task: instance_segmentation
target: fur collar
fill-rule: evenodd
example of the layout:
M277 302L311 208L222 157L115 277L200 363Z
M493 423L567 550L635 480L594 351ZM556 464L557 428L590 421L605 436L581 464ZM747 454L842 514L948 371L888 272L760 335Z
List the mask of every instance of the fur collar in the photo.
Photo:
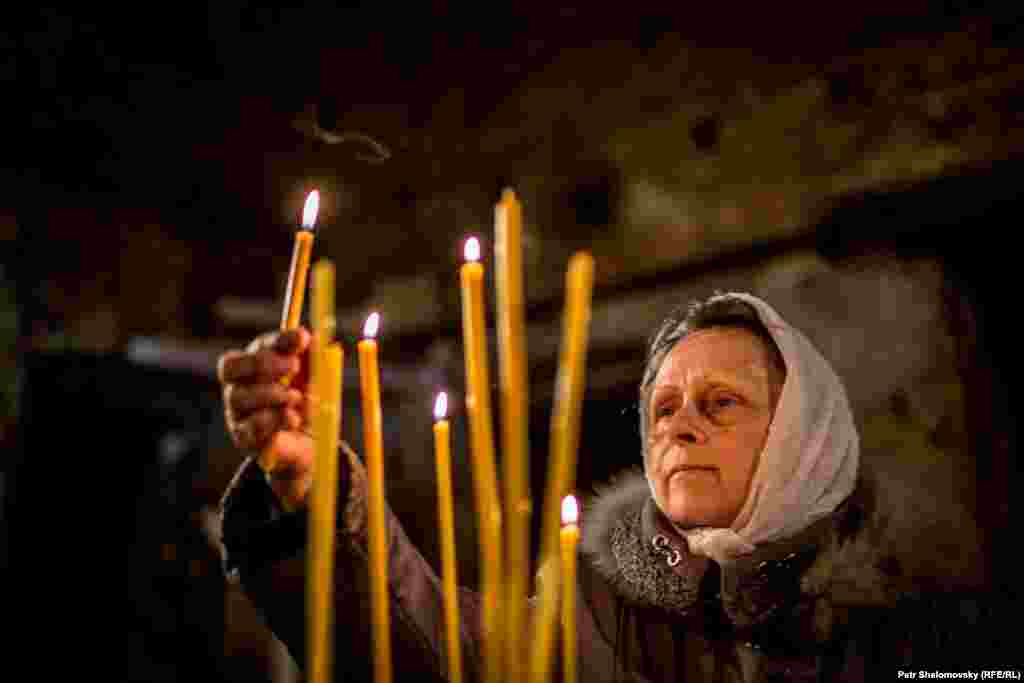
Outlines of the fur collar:
M642 473L631 471L614 483L587 506L589 511L584 521L583 550L590 558L596 570L606 578L616 592L632 604L663 609L681 616L688 616L699 611L701 592L720 599L726 613L736 626L752 626L765 622L778 610L800 596L800 579L823 545L832 521L824 519L793 539L760 546L756 552L719 568L709 559L689 553L686 542L672 527L654 504L647 482Z
M977 577L967 577L937 558L928 563L899 550L909 546L893 534L892 511L878 510L876 477L864 467L856 490L834 513L793 538L760 545L755 552L719 569L709 560L689 554L685 542L661 516L653 502L647 480L638 468L626 471L598 490L585 504L580 547L598 573L606 579L615 592L631 604L659 608L685 616L696 608L701 590L714 592L731 620L739 627L765 623L779 608L809 600L834 606L885 605L930 589L950 590L973 583ZM718 588L707 586L706 575ZM929 571L916 570L925 565Z

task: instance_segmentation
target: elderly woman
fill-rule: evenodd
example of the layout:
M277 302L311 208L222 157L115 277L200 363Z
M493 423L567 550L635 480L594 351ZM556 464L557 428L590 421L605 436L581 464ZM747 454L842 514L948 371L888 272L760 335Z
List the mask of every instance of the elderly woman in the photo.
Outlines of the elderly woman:
M972 602L933 596L962 588L955 577L906 575L898 556L880 556L876 547L886 528L859 457L858 435L842 382L809 340L762 301L745 293L720 294L669 317L652 340L639 395L644 473L623 476L587 504L578 587L579 680L584 681L728 681L897 679L898 672L955 671L970 661L989 669L999 665L967 633ZM281 386L276 378L297 370L309 336L303 331L258 339L247 352L228 352L220 363L228 427L239 447L276 449L281 466L266 476L250 457L241 468L222 501L225 564L299 662L303 660L303 502L310 483L311 442L302 432L302 394ZM440 581L409 541L395 517L389 517L391 589L396 675L441 680L445 673ZM370 680L364 476L359 458L344 448L350 464L341 492L336 609L336 658L340 674ZM472 676L480 672L477 594L461 592L465 662Z

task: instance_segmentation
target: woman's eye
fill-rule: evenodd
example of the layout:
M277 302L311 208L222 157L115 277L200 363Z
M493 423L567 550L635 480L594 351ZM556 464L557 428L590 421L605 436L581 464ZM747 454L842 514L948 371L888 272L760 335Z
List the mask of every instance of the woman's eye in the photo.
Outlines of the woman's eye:
M739 403L738 399L736 397L729 395L721 395L713 398L710 403L710 406L713 412L717 412L731 408Z
M670 417L674 413L675 409L673 405L669 404L664 404L657 407L655 411L655 417L659 419L666 417Z

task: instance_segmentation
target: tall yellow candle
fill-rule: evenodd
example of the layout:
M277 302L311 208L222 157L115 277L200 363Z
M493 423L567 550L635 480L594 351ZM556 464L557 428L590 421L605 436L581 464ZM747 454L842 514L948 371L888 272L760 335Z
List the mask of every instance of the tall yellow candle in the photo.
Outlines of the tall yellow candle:
M578 514L578 505L574 495L568 495L563 499L562 510L562 528L560 534L561 560L561 603L563 646L563 672L562 683L577 683L576 585L577 547L579 539Z
M433 427L438 490L438 512L441 547L443 593L448 662L449 682L462 683L462 671L459 610L458 605L458 589L454 527L453 493L450 448L450 426L447 418L447 393L441 392L437 397L434 408L435 422Z
M364 445L367 469L369 542L369 572L370 576L374 679L376 683L392 683L392 665L388 595L388 565L384 486L384 471L378 357L376 336L380 314L372 313L367 319L364 329L364 338L358 345L364 432Z
M506 568L503 614L505 629L505 678L509 681L520 681L524 672L523 634L525 625L530 562L529 535L530 515L527 406L528 396L522 250L522 208L511 189L506 189L495 209L496 278L502 435L502 451L507 562Z
M314 381L318 392L316 412L313 417L313 431L316 444L315 453L315 480L310 493L310 512L307 587L308 638L307 642L308 680L312 683L327 683L332 680L334 553L335 547L338 474L338 445L340 429L340 414L343 353L341 346L336 341L317 351L313 370L318 376Z
M501 622L502 557L501 514L497 485L487 359L487 348L483 292L484 269L479 260L479 241L470 237L465 246L466 263L460 269L465 370L467 381L466 404L469 421L474 483L478 515L481 584L483 601L481 618L484 642L484 682L495 683L500 680L502 648L499 629Z
M319 207L319 191L313 190L307 196L304 206L301 227L295 234L292 257L284 299L280 329L284 331L295 329L300 322L314 237L314 229ZM276 465L276 454L267 447L257 458L257 462L264 472L271 473ZM281 383L285 385L291 384L292 376L281 377Z
M321 260L313 268L312 317L314 336L311 356L312 360L310 407L314 448L314 470L316 475L309 497L309 513L306 598L308 627L307 650L307 670L310 681L317 683L331 681L332 608L335 526L338 474L338 444L340 431L343 352L340 344L333 342L335 270L331 261Z
M590 323L594 265L592 255L578 251L570 260L566 277L566 295L563 313L563 331L556 385L555 405L552 419L548 477L541 523L541 563L555 567L558 562L558 534L561 499L574 487L582 401L585 376L586 349ZM534 682L547 681L554 635L555 608L542 605L534 626L531 666ZM546 604L557 600L557 591L550 588L557 581L548 581L548 588L542 587L541 601Z

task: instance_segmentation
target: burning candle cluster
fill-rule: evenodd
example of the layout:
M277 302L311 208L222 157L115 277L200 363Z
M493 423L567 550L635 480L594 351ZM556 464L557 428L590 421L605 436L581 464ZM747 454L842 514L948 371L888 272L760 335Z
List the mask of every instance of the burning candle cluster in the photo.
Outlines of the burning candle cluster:
M483 680L489 683L509 683L522 680L544 683L550 678L558 621L561 625L564 681L576 683L575 584L578 504L573 497L593 281L593 260L588 252L575 253L568 264L544 506L540 514L542 578L537 606L529 608L530 513L525 316L522 255L522 207L512 191L506 190L495 208L496 298L503 487L499 488L490 390L484 276L479 239L468 238L459 274L466 387L464 391L477 519L480 577ZM324 258L313 267L310 411L315 449L315 481L310 496L307 593L307 676L313 682L330 681L331 607L341 413L341 378L344 355L335 335L334 266ZM375 312L368 317L358 352L366 470L369 536L368 569L370 579L374 682L392 683L392 656L388 602L388 548L377 332L381 316ZM461 683L463 672L452 493L452 470L447 393L439 393L434 406L434 446L438 487L438 518L441 547L444 624L448 677L454 683ZM298 326L320 195L314 191L307 197L301 229L297 230L281 325L286 330ZM259 463L268 472L274 467L272 455L264 452Z

